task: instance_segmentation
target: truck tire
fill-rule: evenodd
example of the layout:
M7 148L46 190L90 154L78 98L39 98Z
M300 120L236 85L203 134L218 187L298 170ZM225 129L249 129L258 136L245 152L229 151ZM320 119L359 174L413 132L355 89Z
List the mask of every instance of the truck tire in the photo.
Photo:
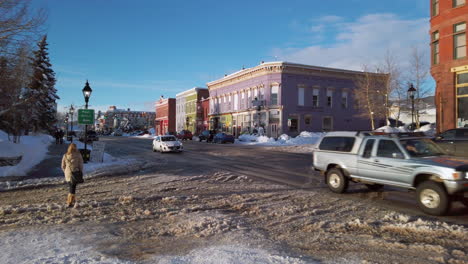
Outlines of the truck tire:
M365 184L367 188L371 191L378 191L383 188L383 185L381 184Z
M431 215L435 215L439 216L444 215L449 211L451 204L450 198L442 184L432 181L425 181L418 185L416 189L418 205L422 211L426 213Z
M341 193L345 192L348 186L349 181L348 180L343 174L341 170L337 168L333 168L329 170L328 169L326 176L327 185L331 191L337 193Z

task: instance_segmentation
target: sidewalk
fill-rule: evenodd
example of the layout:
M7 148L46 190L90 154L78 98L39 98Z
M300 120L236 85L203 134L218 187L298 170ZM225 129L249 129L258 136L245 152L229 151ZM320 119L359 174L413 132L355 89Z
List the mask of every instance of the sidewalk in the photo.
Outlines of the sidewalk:
M18 176L0 177L0 181L21 181L29 179L34 179L48 177L63 177L63 173L60 167L63 154L67 151L68 144L64 142L65 143L57 145L53 143L49 146L48 151L46 158L34 167L27 175L23 176Z

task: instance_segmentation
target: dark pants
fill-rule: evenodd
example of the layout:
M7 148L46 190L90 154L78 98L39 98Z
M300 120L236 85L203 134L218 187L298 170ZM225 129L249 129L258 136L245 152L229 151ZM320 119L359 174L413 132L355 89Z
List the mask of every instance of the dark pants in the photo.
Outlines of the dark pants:
M71 180L69 183L68 181L69 189L69 193L71 194L75 194L77 184L72 182Z

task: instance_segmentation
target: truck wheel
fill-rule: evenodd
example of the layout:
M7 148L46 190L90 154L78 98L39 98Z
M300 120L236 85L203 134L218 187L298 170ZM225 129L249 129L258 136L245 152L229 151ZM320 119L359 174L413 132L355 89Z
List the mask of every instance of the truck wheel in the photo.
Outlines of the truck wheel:
M336 168L333 168L328 171L327 172L327 178L326 176L328 186L331 191L337 193L341 193L345 192L348 186L348 180L343 174L341 170Z
M367 188L371 191L377 191L383 188L383 185L379 184L365 184Z
M451 203L450 198L445 189L442 185L436 182L432 181L425 181L418 185L416 191L417 195L417 199L418 205L422 211L428 214L433 215L445 215L449 211Z

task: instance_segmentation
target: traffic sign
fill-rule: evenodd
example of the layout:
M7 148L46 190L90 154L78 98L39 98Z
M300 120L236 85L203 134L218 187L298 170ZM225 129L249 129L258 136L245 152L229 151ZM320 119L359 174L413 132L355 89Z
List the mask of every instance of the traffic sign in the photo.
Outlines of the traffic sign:
M93 125L94 123L94 109L79 109L78 112L78 123L84 125Z

